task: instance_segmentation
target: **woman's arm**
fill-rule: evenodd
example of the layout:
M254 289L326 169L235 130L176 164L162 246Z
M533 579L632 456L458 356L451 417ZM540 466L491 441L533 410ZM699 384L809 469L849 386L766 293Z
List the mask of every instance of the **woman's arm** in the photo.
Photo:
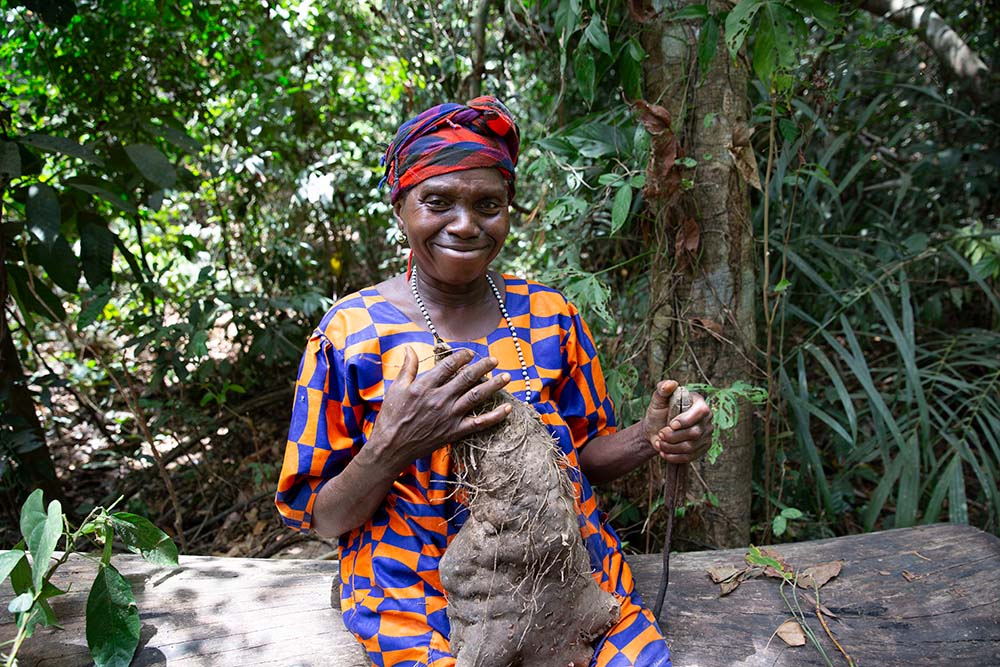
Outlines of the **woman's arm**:
M697 459L707 450L710 444L709 436L713 428L710 410L701 395L692 393L692 407L669 421L669 398L679 385L671 379L658 384L643 419L638 423L614 433L593 438L579 452L580 469L594 485L614 480L632 471L658 455L669 463L687 463Z
M441 361L431 370L417 377L418 359L414 351L407 347L399 374L386 393L370 437L339 475L329 480L318 492L313 509L313 529L323 537L333 538L361 525L372 516L386 497L397 477L414 461L431 453L445 444L500 423L512 410L505 402L491 411L474 415L469 413L511 381L508 373L481 380L497 366L497 359L487 358L471 363L474 354L468 350L458 350Z

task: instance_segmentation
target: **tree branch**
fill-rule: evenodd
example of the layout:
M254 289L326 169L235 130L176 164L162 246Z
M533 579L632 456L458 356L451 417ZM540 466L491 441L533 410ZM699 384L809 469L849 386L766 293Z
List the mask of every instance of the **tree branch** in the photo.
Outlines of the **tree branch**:
M472 70L466 78L462 87L468 99L473 99L481 95L482 85L482 77L485 70L485 61L486 43L485 36L490 8L495 0L480 0L472 28Z
M869 12L886 19L898 26L916 32L918 37L927 44L950 72L962 82L970 84L975 92L982 92L985 77L989 74L989 68L976 52L952 29L938 13L927 7L919 0L862 0L860 6Z

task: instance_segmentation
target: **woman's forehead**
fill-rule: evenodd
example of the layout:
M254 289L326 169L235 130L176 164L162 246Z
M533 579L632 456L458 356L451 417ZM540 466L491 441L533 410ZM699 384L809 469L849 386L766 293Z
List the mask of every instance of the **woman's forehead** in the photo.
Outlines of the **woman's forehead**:
M493 195L507 195L507 183L503 176L497 169L489 168L478 168L451 172L427 178L416 185L412 190L423 193L430 192L479 193Z

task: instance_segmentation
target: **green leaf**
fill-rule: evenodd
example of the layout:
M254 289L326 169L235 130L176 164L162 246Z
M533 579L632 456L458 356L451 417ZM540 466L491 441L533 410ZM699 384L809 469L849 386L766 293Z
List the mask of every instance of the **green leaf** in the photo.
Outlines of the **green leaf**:
M785 532L787 525L787 519L782 515L778 515L773 518L772 523L772 530L775 536L781 536Z
M110 300L111 295L109 282L105 282L100 285L94 290L92 295L84 304L77 319L77 329L82 330L94 322L102 314L105 307Z
M89 648L96 667L129 667L139 642L140 620L130 585L112 565L101 566L89 593L86 610L86 635Z
M67 292L73 293L77 292L81 270L79 260L64 236L58 235L50 249L40 253L39 263L45 270L54 283Z
M715 57L717 52L720 26L718 20L713 16L709 16L702 25L699 35L698 54L698 60L700 72L704 74Z
M612 235L619 231L626 221L631 207L633 196L631 187L627 185L619 187L614 197L612 206L611 231Z
M98 216L80 214L78 221L78 225L81 241L81 261L85 278L91 288L96 289L103 283L112 281L112 266L115 244L115 236Z
M751 28L754 17L763 4L761 0L740 0L727 15L725 23L725 38L731 57L735 57L737 53L743 45Z
M65 319L66 315L62 302L43 281L31 276L20 266L8 266L9 288L22 310L39 315L51 321L61 321Z
M139 554L147 561L159 565L176 567L178 563L178 551L176 546L169 536L144 517L126 512L118 512L109 516L115 533L131 552Z
M62 137L33 133L21 138L20 142L34 147L46 152L56 153L81 159L97 166L103 166L104 162L91 148L84 146L73 140Z
M175 185L177 178L176 170L167 158L156 147L146 144L136 144L125 147L125 151L129 158L145 178L163 188L169 188Z
M20 550L13 550L0 553L0 582L5 581L20 561L26 557L25 551Z
M610 41L602 20L598 14L594 14L584 33L585 39L600 51L609 56L612 56Z
M778 293L779 294L787 290L792 283L787 279L782 279L777 283L773 289L774 293Z
M828 31L834 31L839 27L840 19L838 8L821 0L792 0L791 5L801 14L812 17L822 27Z
M57 499L49 503L47 511L43 508L43 492L38 488L28 498L22 506L20 521L20 528L32 557L32 582L34 590L40 590L53 553L62 534L62 516L61 505Z
M585 101L589 104L593 102L595 95L596 64L593 56L589 49L583 48L579 48L574 57L574 67L577 81L581 95Z
M8 605L8 611L15 614L29 611L33 605L34 601L34 598L32 594L26 592L15 597Z
M786 507L781 512L781 516L783 516L787 519L799 519L803 517L803 513L799 509L792 507Z
M12 180L21 176L21 161L17 144L12 142L0 141L0 181L7 180Z
M47 184L39 183L29 186L28 191L28 198L26 204L26 214L29 231L50 249L60 232L61 219L60 204L55 190Z
M63 180L64 184L84 192L95 195L122 211L129 213L135 213L139 210L128 198L125 194L115 192L115 186L104 180L86 176L76 176Z
M710 17L708 6L704 4L698 4L685 7L669 15L669 20L705 19Z
M755 35L752 64L754 72L759 80L769 86L771 77L775 64L775 44L774 25L771 21L760 20Z

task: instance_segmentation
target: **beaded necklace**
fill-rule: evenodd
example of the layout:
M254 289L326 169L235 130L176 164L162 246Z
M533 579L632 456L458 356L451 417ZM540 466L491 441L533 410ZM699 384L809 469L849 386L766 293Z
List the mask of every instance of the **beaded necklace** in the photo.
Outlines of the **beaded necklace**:
M525 395L524 402L530 405L532 394L530 379L527 366L518 335L507 310L500 292L491 276L487 272L486 279L497 302L501 313L507 325L512 337L519 360L525 385ZM410 287L416 303L424 318L426 324L437 343L444 343L431 319L428 311L419 293L417 286L417 269L414 265L411 272Z

